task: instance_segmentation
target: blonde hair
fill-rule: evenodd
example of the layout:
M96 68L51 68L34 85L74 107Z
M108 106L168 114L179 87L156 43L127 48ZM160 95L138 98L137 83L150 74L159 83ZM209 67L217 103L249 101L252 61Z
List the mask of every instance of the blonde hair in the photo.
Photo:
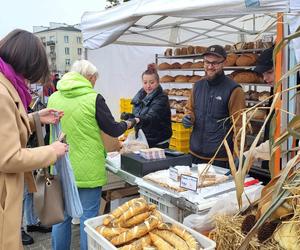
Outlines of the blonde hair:
M76 60L73 64L70 71L76 72L87 78L91 76L97 75L95 76L98 77L98 71L96 67L92 63L87 60L83 60L84 59L80 60Z

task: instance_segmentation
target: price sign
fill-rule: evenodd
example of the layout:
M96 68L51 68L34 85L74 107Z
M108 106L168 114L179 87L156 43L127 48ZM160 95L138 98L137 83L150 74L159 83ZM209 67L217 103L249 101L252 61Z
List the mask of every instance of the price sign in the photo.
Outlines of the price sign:
M172 167L170 167L169 170L169 178L175 181L178 181L178 170L176 168Z
M182 174L181 177L180 183L180 187L190 190L195 191L197 191L198 183L198 178L196 177Z

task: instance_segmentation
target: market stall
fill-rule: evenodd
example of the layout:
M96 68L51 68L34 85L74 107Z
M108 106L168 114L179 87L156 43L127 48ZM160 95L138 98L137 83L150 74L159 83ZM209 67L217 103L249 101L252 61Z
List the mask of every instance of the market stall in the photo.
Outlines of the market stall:
M88 58L93 57L93 50L114 43L120 46L152 46L163 47L160 54L155 56L157 64L170 63L170 59L187 59L196 58L198 53L170 54L166 48L173 49L173 53L189 46L205 46L213 44L228 45L231 52L233 44L241 47L233 47L241 54L243 49L249 52L249 48L245 48L247 42L252 42L250 50L255 53L258 48L253 42L259 38L266 42L271 38L276 38L277 43L290 33L295 31L299 24L299 18L295 13L300 10L300 4L296 1L183 1L131 1L121 6L102 12L93 12L85 13L82 18L82 29L84 45L88 50L87 54ZM207 187L197 185L194 191L186 189L182 192L174 187L181 187L182 183L174 180L170 181L172 174L170 169L160 170L152 175L138 176L122 169L122 163L119 155L110 155L107 159L107 169L119 176L124 180L133 185L138 185L140 194L150 202L157 204L159 210L181 222L188 213L205 214L220 202L224 202L224 197L235 197L229 194L235 192L235 185L233 179L227 179L223 182ZM294 41L294 45L281 50L276 59L276 75L277 81L290 68L295 64L291 59L298 47L298 43ZM284 130L291 119L290 113L294 112L295 106L295 100L290 100L290 96L286 94L282 96L282 102L278 102L277 109L283 108L287 111L277 116L277 131L274 136L280 137L280 128ZM253 194L259 194L262 188L261 184L252 178L245 177L245 188L246 200ZM287 89L296 85L295 79L283 80L282 88ZM188 176L196 175L199 181L199 166L193 166ZM218 174L224 176L225 172L217 168L213 168L214 180ZM280 154L276 155L276 173L280 172ZM289 148L292 141L288 141L281 146L283 150ZM282 161L283 165L289 160L289 156L284 156ZM257 168L258 177L264 172ZM201 66L197 66L191 71L195 72ZM158 60L167 58L168 62ZM163 178L169 179L161 184ZM230 72L236 69L228 68ZM254 201L259 197L252 197ZM190 64L187 69L192 69ZM280 11L283 15L277 15Z

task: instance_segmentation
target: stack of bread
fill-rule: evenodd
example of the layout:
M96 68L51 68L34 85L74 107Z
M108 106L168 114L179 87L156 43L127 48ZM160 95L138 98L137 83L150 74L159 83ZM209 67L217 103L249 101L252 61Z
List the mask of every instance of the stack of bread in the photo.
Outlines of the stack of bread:
M155 247L152 249L163 250L173 249L188 250L195 250L200 248L199 244L195 238L188 232L177 225L164 222L160 213L156 210L156 206L152 204L148 204L144 198L136 198L127 202L113 211L104 218L103 225L96 228L96 231L104 237L119 249L126 250L140 250L147 249L147 247Z
M231 77L234 78L232 79L238 83L262 83L263 81L260 75L253 71L249 70L243 70L239 71L235 71L231 73Z

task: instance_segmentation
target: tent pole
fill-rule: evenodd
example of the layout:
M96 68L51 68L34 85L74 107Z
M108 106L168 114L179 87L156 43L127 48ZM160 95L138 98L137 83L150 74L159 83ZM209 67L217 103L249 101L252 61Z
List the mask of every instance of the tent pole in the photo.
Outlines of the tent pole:
M281 106L282 105L281 100L278 100L275 106L276 114L275 112L276 118L276 126L274 136L274 140L275 140L280 136L281 126L281 116L280 112ZM276 56L275 73L275 82L278 82L281 77L282 73L282 61L283 63L282 56L282 50L280 50ZM277 34L276 43L279 43L283 38L284 32L283 27L284 29L283 22L283 14L278 12L277 17ZM278 175L280 171L280 160L281 150L277 149L275 153L274 172L274 176ZM276 91L276 93L280 92L282 88L281 84L275 91Z

